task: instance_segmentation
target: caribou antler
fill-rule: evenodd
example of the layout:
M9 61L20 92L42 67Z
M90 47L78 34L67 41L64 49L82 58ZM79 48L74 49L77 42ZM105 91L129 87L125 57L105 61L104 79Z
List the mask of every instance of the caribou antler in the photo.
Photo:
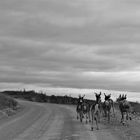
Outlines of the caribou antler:
M95 95L98 95L96 94L98 93L94 92Z
M84 99L85 95L85 93L83 96Z
M125 100L127 98L127 94L125 94Z
M121 93L119 96L119 99L121 99Z

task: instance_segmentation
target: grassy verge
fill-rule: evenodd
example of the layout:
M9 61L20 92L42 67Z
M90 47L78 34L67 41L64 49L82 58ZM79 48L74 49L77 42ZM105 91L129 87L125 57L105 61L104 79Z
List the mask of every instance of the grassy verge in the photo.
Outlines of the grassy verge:
M15 114L17 109L18 109L19 106L17 101L10 97L2 94L0 92L0 118L3 116L9 116Z

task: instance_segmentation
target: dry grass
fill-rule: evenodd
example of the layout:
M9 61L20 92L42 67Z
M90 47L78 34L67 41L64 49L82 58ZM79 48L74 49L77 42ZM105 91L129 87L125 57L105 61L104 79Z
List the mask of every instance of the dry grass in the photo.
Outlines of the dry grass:
M12 98L8 96L4 95L0 93L0 113L1 115L0 116L4 115L5 117L5 115L8 116L15 113L18 105L18 102Z

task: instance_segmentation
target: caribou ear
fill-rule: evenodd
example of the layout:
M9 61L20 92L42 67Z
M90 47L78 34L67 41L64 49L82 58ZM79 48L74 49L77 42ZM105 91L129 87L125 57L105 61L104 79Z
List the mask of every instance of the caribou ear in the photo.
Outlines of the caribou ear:
M106 96L105 92L104 95L105 96Z
M99 95L103 94L101 93L101 91Z

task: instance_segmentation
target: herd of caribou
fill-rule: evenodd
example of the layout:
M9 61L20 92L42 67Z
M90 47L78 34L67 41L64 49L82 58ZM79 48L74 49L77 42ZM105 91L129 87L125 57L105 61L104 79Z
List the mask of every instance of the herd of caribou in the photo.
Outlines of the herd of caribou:
M107 95L104 92L104 102L101 101L101 93L102 95L101 91L98 95L98 93L95 93L95 95L96 99L94 103L90 104L85 101L87 100L84 100L84 96L79 95L79 97L78 104L76 110L77 114L77 118L78 120L79 118L82 123L84 117L86 119L86 123L91 122L91 129L93 132L93 128L94 122L95 120L97 130L99 129L99 125L98 125L100 121L100 117L103 115L106 119L107 118L108 123L110 123L110 118L112 113L115 118L115 113L114 104L113 100L111 98L111 94ZM127 96L123 94L124 95L119 95L119 96L116 100L117 104L118 104L121 115L121 122L123 125L128 121L126 120L131 120L131 114L132 108L130 104L127 100Z

